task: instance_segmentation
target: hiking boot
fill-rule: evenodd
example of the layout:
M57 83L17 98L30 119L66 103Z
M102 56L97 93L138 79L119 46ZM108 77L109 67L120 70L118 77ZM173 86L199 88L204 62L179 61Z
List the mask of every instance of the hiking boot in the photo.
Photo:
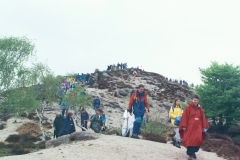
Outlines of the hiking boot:
M176 146L176 142L177 143L175 139L173 138L172 137L173 146Z
M139 135L134 134L133 133L132 138L139 139L141 139L137 136Z
M196 159L197 159L197 157L195 153L194 152L193 158Z
M181 148L181 143L180 142L176 142L176 145L174 145L178 148Z
M191 156L189 156L188 160L193 160L193 157Z

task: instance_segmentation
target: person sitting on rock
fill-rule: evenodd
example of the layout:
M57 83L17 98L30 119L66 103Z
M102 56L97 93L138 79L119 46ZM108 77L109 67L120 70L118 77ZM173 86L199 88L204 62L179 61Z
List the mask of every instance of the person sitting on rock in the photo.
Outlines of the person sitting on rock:
M63 123L62 128L60 132L59 136L67 135L75 132L76 131L74 121L72 117L73 113L72 115L72 112L69 112L66 118Z
M96 112L96 114L91 117L90 122L88 128L90 128L96 133L100 133L103 126L104 126L104 122L102 114L103 114L103 110L100 108L98 108Z
M173 105L170 109L169 114L169 118L171 119L171 123L175 133L175 135L172 139L174 147L175 145L177 148L181 148L181 140L179 132L179 130L178 126L174 124L176 118L181 117L183 113L183 109L182 111L180 104L180 99L175 99Z
M101 102L98 96L97 95L93 101L94 110L96 111L97 110L100 108Z
M87 131L84 129L87 129L87 123L89 119L89 115L87 111L83 108L81 110L81 126L85 128L82 128L82 131Z
M59 113L56 113L56 117L55 117L53 125L54 127L54 138L58 138L61 130L62 129L62 125L64 120L63 116Z
M128 111L131 115L133 111L133 113L135 117L134 125L133 129L133 133L132 138L134 138L139 139L138 135L140 134L140 130L142 123L144 115L148 116L149 109L148 98L147 100L147 95L144 91L144 87L143 85L139 85L137 90L131 95L128 107Z

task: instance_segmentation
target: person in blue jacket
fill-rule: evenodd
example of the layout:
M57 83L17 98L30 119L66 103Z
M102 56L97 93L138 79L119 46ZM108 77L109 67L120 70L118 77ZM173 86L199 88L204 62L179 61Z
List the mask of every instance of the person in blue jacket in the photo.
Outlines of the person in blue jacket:
M93 101L93 106L95 111L100 108L101 104L101 102L98 96L97 95Z
M81 79L81 75L80 77L79 72L76 76L76 80L78 84L79 83Z
M82 72L81 78L82 84L85 82L85 77L86 77Z
M67 135L75 132L76 131L74 121L72 117L73 114L70 112L69 112L66 118L63 123L62 128L60 132L59 136Z

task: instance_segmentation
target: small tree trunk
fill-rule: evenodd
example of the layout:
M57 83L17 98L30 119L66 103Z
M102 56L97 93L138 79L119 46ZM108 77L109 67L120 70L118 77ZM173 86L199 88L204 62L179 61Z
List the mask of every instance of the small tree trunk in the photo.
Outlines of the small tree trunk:
M49 140L51 138L49 137L48 137L46 133L42 124L43 115L45 110L45 107L43 107L40 115L37 109L36 110L37 115L39 118L39 122L40 128L42 132L43 137L45 140ZM46 105L47 107L47 104Z

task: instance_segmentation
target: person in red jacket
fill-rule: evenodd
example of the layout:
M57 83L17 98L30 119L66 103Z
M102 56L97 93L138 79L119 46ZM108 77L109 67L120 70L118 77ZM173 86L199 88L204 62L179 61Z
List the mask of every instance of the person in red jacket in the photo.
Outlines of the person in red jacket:
M130 98L129 104L128 107L128 112L130 112L130 114L134 113L135 119L133 129L133 133L132 138L134 138L139 139L138 135L140 134L140 130L142 123L144 115L145 113L147 117L148 115L149 109L148 98L147 100L147 95L144 91L144 87L143 85L139 85L137 90L133 92Z
M187 148L187 155L189 156L189 160L195 159L197 158L195 153L198 152L198 151L200 147L203 143L205 137L205 133L209 127L209 125L205 116L204 112L202 108L199 104L199 96L197 95L193 95L192 102L189 103L189 104L184 111L182 117L179 127L179 131L180 135L185 147Z

